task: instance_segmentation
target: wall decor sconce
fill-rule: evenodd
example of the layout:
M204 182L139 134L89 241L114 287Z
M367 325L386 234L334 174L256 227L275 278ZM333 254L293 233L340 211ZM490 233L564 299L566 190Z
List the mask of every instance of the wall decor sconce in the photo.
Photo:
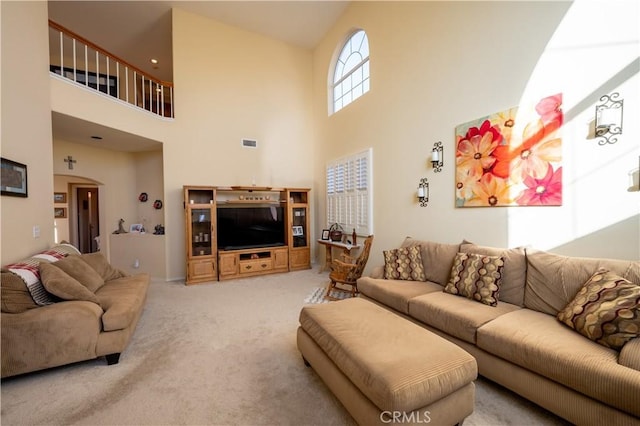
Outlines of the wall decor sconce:
M435 172L441 172L443 165L443 149L442 142L435 142L432 152L431 161Z
M596 109L594 131L595 137L603 139L598 141L598 145L613 144L617 142L617 135L622 134L623 103L622 99L618 100L619 92L615 92L610 95L603 95L600 99L601 103L596 105Z
M427 178L421 178L418 186L417 193L417 198L421 207L425 207L428 205L429 197L429 184Z

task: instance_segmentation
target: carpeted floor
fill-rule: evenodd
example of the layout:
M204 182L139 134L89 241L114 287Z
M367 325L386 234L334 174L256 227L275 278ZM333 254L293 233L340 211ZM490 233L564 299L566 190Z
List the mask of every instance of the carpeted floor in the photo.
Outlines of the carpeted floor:
M327 275L311 270L186 287L181 283L155 282L151 284L147 305L133 338L117 365L107 366L103 358L2 380L0 421L4 425L265 425L354 425L353 420L310 368L305 368L295 343L298 314L306 299L316 288L327 286ZM565 424L562 420L490 382L479 378L476 384L476 409L464 425L548 425Z

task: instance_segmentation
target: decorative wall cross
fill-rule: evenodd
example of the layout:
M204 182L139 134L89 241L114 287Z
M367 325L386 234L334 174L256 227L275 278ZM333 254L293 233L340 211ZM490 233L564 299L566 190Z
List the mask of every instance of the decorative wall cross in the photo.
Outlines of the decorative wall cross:
M64 163L65 161L66 163L67 161L69 170L72 170L73 168L73 164L77 162L77 160L75 160L71 157L73 156L66 156L68 157L64 159Z

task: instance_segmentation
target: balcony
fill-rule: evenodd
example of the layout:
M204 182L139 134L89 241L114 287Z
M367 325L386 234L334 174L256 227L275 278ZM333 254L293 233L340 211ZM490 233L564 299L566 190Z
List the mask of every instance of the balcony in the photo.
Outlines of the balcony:
M173 83L159 80L148 74L117 56L112 54L55 22L49 20L50 74L71 81L104 96L108 96L146 111L157 116L167 118L174 118L173 91Z

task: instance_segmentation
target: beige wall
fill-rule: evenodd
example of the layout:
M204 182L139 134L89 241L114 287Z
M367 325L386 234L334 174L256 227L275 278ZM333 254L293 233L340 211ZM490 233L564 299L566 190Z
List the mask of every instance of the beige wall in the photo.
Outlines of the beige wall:
M52 151L50 101L48 66L47 2L4 2L0 4L1 12L1 48L2 56L1 79L1 156L27 165L28 189L28 198L1 196L1 247L0 260L3 265L20 259L53 245L53 173L50 159ZM40 227L40 238L33 238L33 226Z
M164 146L164 168L167 227L167 274L170 279L185 277L184 221L182 203L182 185L242 185L307 187L313 184L312 156L314 140L310 112L312 104L311 52L182 11L174 8L173 19L173 72L176 91L176 116L170 139ZM258 149L241 147L241 138L258 140Z
M601 87L638 54L637 24L625 16L637 16L637 2L626 2L635 12L619 7L609 8L606 21L602 19L603 11L572 10L569 2L354 2L314 51L314 119L318 141L315 153L316 229L325 228L324 173L326 161L373 146L375 239L370 265L382 262L382 250L397 246L406 235L453 244L466 239L485 245L502 246L529 245L548 251L578 239L582 243L571 246L571 254L639 259L638 240L638 195L626 192L628 171L637 166L639 152L637 119L638 89L637 69L628 79ZM563 138L564 202L563 207L529 208L455 208L454 129L458 124L563 91L566 122ZM327 116L327 86L330 61L343 39L355 28L362 28L368 33L370 48L371 90L335 115ZM586 137L597 97L616 88L625 99L625 135L617 145L602 147ZM428 161L433 144L441 140L444 146L444 169L435 174ZM419 207L415 197L418 181L424 176L430 181L430 201L427 208ZM618 222L625 223L625 232L601 231ZM606 61L593 61L611 54L611 43L615 43L617 56ZM604 45L593 37L606 32ZM597 232L598 239L583 238ZM569 38L576 33L582 38Z

